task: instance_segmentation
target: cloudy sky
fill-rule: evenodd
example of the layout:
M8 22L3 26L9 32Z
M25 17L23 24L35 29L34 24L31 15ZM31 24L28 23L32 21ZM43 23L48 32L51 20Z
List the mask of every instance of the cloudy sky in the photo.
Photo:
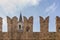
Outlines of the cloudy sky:
M6 22L6 16L8 16L12 18L14 16L15 16L19 17L20 11L22 14L22 15L27 17L28 18L31 16L35 17L34 18L33 31L35 32L39 32L40 30L39 17L40 16L42 16L44 18L48 16L50 16L49 21L49 32L55 32L56 30L56 24L55 26L56 21L55 23L56 19L55 21L56 16L60 16L60 10L59 12L60 8L60 0L0 0L0 17L4 18L3 19L3 29L2 27L3 30L1 31L5 31L3 32L7 31L7 22L6 24L7 20Z

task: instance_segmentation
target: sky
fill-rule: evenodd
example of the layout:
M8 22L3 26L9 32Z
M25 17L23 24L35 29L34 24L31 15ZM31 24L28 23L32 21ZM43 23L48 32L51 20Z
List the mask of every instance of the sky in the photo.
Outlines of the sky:
M3 32L7 32L8 31L7 26L7 20L6 16L8 16L12 18L14 16L15 16L19 17L20 15L20 11L22 14L22 15L27 17L28 19L31 15L32 16L34 17L33 24L33 32L40 32L40 25L39 21L40 23L39 18L40 20L39 16L41 16L45 19L48 15L49 17L49 29L48 27L50 33L51 32L56 32L56 19L55 21L56 17L56 16L60 16L60 0L0 0L0 17L4 18L3 19L3 25L2 30Z

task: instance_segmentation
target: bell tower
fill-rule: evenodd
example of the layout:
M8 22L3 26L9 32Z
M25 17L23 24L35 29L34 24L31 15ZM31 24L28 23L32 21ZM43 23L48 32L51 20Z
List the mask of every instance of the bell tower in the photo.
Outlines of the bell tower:
M22 18L22 14L20 12L20 15L18 25L18 31L21 32L23 31L23 23Z

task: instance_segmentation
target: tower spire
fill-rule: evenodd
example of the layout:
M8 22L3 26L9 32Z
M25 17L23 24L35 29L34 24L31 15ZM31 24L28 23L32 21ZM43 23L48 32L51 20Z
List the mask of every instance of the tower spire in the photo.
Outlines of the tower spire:
M20 13L19 22L22 22L22 15L20 11Z

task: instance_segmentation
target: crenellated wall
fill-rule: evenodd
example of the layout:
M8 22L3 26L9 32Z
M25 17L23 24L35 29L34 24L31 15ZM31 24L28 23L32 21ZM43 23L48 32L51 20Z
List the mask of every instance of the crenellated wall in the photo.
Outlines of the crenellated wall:
M0 16L0 32L2 32L2 18Z
M46 32L44 33L48 32L49 20L49 16L44 19L44 18L40 16L40 31L42 32Z
M23 32L19 32L18 29L18 24L19 22L17 17L15 16L12 18L11 18L7 16L7 20L8 28L8 32L2 32L2 23L3 25L2 21L3 23L1 16L0 19L0 40L60 40L60 17L57 16L56 19L56 32L48 32L49 22L49 16L44 19L44 18L40 16L39 19L40 17L40 31L42 32L33 32L33 16L32 16L27 19L27 17L23 16L24 21L23 22L24 26L23 24L24 28L23 26ZM28 29L27 30L27 28L28 28ZM37 29L36 28L36 30L37 30Z
M28 32L26 31L31 32L33 32L33 16L29 17L29 19L27 19L24 15L24 32ZM29 29L28 30L28 28L29 28Z
M0 16L0 39L4 38L2 36L2 18Z

